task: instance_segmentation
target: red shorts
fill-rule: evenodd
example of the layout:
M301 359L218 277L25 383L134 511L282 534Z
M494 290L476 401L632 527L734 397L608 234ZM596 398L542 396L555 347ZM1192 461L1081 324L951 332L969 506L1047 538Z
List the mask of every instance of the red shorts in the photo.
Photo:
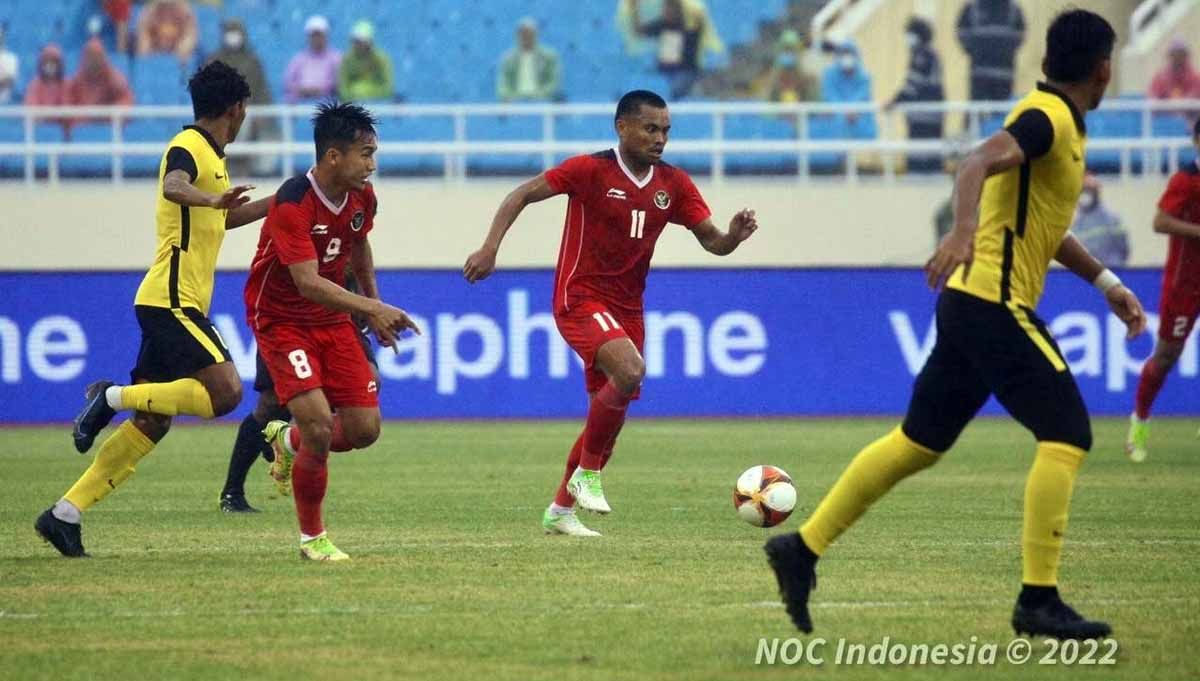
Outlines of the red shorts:
M378 387L361 345L358 332L350 322L340 324L308 327L288 324L274 324L256 333L259 352L274 383L274 388L281 404L286 405L291 399L304 392L315 389L323 389L331 407L378 407Z
M598 391L608 380L606 375L595 366L596 354L600 347L609 341L626 337L633 342L639 353L643 353L644 337L644 323L641 313L634 314L622 313L600 302L592 301L583 301L574 305L566 312L555 314L555 320L562 337L583 360L585 365L586 390L590 393ZM640 388L631 398L636 399L640 392Z
M1165 341L1182 342L1186 340L1200 314L1200 282L1193 282L1182 279L1172 281L1173 277L1165 276L1159 308L1159 322L1158 337Z

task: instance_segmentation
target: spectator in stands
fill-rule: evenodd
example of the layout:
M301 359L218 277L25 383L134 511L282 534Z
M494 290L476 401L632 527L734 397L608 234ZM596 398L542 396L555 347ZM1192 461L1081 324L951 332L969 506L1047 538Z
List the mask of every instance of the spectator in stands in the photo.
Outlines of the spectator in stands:
M0 105L12 103L16 99L17 83L19 72L19 62L16 54L6 48L5 41L5 28L0 25Z
M125 76L110 63L99 38L93 37L85 44L81 63L76 73L66 84L65 104L76 106L109 106L132 105L134 101L133 94Z
M180 61L186 64L192 59L198 40L198 27L195 15L186 0L152 0L142 9L138 23L138 34L137 55L142 56L163 53L176 55Z
M778 54L768 79L767 92L767 97L770 101L784 103L792 103L806 101L813 101L819 99L819 92L817 84L814 78L802 70L794 51L783 51Z
M932 46L932 27L928 22L918 17L911 17L906 25L905 36L910 52L908 69L904 85L889 103L888 108L907 102L941 102L945 99L942 83L942 71L940 61ZM909 139L941 139L943 131L943 113L936 111L912 111L905 115ZM942 166L941 155L916 154L908 156L908 170L926 172L940 170Z
M1081 241L1088 251L1108 267L1125 265L1129 256L1129 239L1120 217L1101 202L1100 182L1094 175L1088 174L1085 179L1071 231Z
M845 103L871 102L871 81L862 64L857 47L851 40L836 46L834 50L834 62L826 68L822 78L821 89L822 100L826 102ZM845 121L852 137L874 137L874 121L873 116L860 117L860 113L850 113L845 115Z
M313 15L308 18L304 27L308 42L308 48L296 54L288 64L284 79L285 99L290 103L305 100L313 100L334 95L336 91L338 71L341 59L340 52L328 46L329 23L325 17L320 15Z
M66 90L63 57L61 49L53 42L43 47L40 53L38 61L37 72L25 90L24 104L28 106L60 106L64 104Z
M1024 39L1025 25L1022 12L1013 0L970 0L963 9L957 23L958 40L971 60L969 97L972 101L991 100L1006 100L1012 97L1015 55Z
M657 69L669 80L672 99L679 99L687 96L702 72L702 51L724 52L724 47L718 36L705 4L699 0L663 0L661 15L650 22L643 23L640 10L640 0L624 0L618 13L627 12L629 25L634 33L641 36L655 37L657 41Z
M1156 99L1181 99L1200 98L1200 74L1194 68L1190 60L1189 48L1183 40L1175 40L1170 44L1167 56L1167 62L1162 69L1155 74L1150 87L1149 96Z
M373 44L374 28L370 21L360 20L353 27L351 32L352 46L340 63L338 85L339 97L344 101L391 101L395 96L392 63L387 54Z
M132 7L132 0L102 0L102 9L112 23L116 42L116 49L119 54L129 54L129 31L128 24L131 17Z
M250 43L243 22L236 19L227 19L221 23L221 47L209 56L208 62L219 60L238 71L245 79L250 87L251 95L248 103L252 106L272 104L273 98L261 61ZM250 141L274 141L280 139L279 126L276 117L251 115L247 120L248 126L244 126L238 138ZM252 162L242 155L228 158L228 165L233 176L241 176L252 174L263 175L270 174L277 159L270 155L255 155Z
M498 99L503 102L520 101L548 101L561 99L561 77L559 56L554 49L538 43L537 24L532 18L526 17L518 23L515 46L503 55L497 72L496 91Z

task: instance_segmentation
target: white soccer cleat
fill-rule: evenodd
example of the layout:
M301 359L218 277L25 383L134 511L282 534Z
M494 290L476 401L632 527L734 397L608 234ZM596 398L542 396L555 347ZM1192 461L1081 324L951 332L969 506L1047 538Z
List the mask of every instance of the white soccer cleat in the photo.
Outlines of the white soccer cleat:
M545 533L550 535L559 534L581 537L598 537L602 534L584 526L573 511L563 514L554 514L548 507L543 516L542 525Z
M611 509L604 496L599 471L591 471L580 468L576 468L567 484L567 490L575 499L579 506L588 511L603 514L611 513Z

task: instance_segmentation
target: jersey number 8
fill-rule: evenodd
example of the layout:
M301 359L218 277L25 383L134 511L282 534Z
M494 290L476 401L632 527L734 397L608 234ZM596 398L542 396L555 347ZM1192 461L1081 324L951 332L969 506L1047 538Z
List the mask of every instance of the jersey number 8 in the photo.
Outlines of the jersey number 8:
M303 379L311 377L313 373L312 369L304 349L297 349L290 352L287 356L288 360L292 365L298 378Z

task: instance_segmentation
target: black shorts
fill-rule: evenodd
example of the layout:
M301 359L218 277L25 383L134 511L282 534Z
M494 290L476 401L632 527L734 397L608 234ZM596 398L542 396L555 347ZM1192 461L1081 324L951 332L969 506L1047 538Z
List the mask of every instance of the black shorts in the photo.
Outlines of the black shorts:
M166 382L192 376L202 369L231 359L230 353L223 340L208 318L195 308L165 308L135 304L135 312L142 334L141 344L135 366L131 372L132 382Z
M947 290L940 295L937 305L937 342L928 360L917 378L903 428L905 434L919 444L938 452L947 451L991 394L1041 442L1063 442L1088 451L1092 443L1090 421L1081 394L1057 344L1031 308L992 303L960 291Z
M254 390L260 393L274 390L274 382L260 353L256 352L256 374L253 386ZM378 366L369 332L366 328L360 327L358 331L360 345L369 363L374 367L376 374L378 374Z

